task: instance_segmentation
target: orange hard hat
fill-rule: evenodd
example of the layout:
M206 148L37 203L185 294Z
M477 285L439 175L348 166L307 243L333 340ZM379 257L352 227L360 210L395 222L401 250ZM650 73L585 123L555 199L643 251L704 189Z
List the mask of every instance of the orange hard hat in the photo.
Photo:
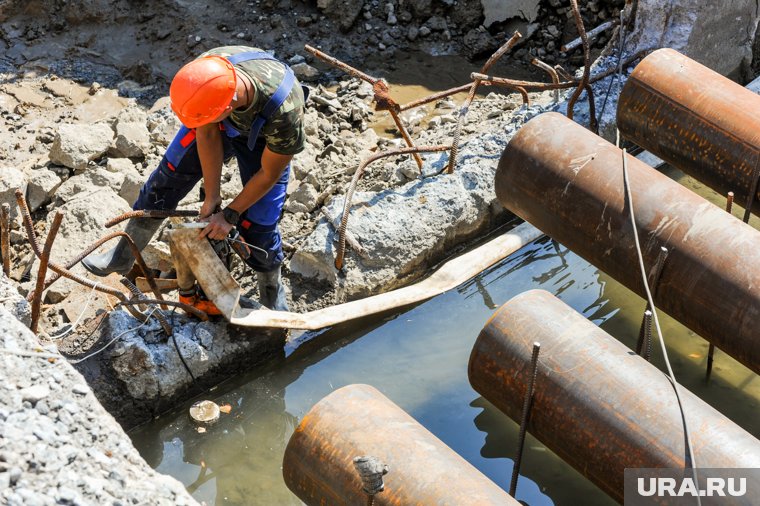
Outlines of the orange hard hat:
M172 109L184 125L189 128L194 128L208 123L223 113L225 109L232 101L236 87L236 72L233 65L225 58L217 55L210 55L195 60L182 67L177 73L172 81L170 88L170 97Z

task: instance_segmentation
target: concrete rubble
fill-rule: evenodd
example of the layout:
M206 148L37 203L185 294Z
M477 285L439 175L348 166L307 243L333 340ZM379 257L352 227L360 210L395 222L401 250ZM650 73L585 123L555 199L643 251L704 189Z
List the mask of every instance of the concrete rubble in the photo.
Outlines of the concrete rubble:
M0 502L9 506L68 504L128 504L193 505L197 504L180 483L151 469L135 449L122 428L100 404L82 376L67 361L46 352L31 332L17 320L20 305L25 305L7 279L0 274L0 294L4 301L0 306L0 360L3 372L0 382ZM27 356L39 352L41 356Z

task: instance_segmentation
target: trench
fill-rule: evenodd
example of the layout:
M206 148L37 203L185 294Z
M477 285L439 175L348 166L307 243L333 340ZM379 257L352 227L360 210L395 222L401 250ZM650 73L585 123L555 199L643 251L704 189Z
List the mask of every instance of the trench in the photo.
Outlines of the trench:
M291 334L284 359L219 385L205 396L221 405L229 403L231 410L216 424L200 434L186 413L191 401L131 432L130 437L150 466L181 481L196 499L211 505L234 504L301 504L283 483L281 463L287 442L305 413L324 396L347 384L362 383L373 385L494 482L507 489L516 449L519 426L473 390L467 379L467 362L477 335L496 307L525 290L541 288L554 294L629 347L635 349L645 301L555 241L544 236L454 290L406 310L313 333ZM661 313L662 327L678 382L756 437L760 435L756 414L760 406L760 383L753 372L718 350L710 383L704 381L708 343L674 320ZM586 505L607 505L615 502L533 437L528 435L516 498L532 505L575 505L581 497ZM723 197L675 169L664 168L666 174L717 205L723 205ZM653 363L664 370L664 364L655 343ZM756 216L749 223L758 228Z

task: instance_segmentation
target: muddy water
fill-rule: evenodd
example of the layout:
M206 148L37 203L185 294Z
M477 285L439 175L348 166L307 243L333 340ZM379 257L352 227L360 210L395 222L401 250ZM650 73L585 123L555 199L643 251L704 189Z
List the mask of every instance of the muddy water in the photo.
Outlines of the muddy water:
M219 386L204 397L232 405L232 411L204 434L198 434L188 419L186 405L131 434L142 455L158 470L181 480L197 499L212 504L300 504L284 486L281 476L281 463L285 445L300 420L313 404L335 389L351 383L372 384L500 486L508 486L519 427L473 391L467 380L467 361L476 336L496 307L526 289L541 288L550 291L630 347L635 347L644 301L556 242L543 237L457 289L401 313L300 338L301 346L290 345L284 358L270 368ZM703 381L708 343L663 314L662 322L673 366L681 383L750 432L760 437L756 414L760 406L760 382L752 372L718 351L711 383ZM575 505L581 497L588 506L615 503L532 437L528 438L517 498L533 505ZM662 362L655 346L655 363L662 368Z

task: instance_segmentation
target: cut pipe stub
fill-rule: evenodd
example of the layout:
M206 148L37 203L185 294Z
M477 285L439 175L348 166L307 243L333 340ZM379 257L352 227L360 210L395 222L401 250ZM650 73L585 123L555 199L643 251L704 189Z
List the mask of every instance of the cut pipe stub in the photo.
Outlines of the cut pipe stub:
M554 296L544 290L531 290L516 296L503 305L485 325L474 345L468 367L468 377L473 388L496 407L516 421L521 419L524 392L531 379L532 344L537 340L542 344L528 429L540 441L615 499L622 502L624 489L624 469L629 468L682 468L686 465L682 418L672 385L666 375ZM679 387L697 463L700 468L760 468L760 441L683 387Z
M617 113L617 124L622 135L723 195L730 191L736 192L737 203L745 207L749 193L755 190L753 212L760 215L760 186L755 186L760 166L760 96L697 62L671 49L660 49L649 55L638 64L621 91Z
M208 400L202 400L194 403L189 410L189 415L196 424L205 425L210 425L218 421L220 417L220 408L215 402Z
M518 506L519 503L377 390L367 385L349 385L333 392L321 400L305 415L288 443L283 460L283 475L287 487L307 505L354 506L367 503L367 494L371 495L376 506L413 504L445 506L480 505ZM374 483L368 486L357 471L353 461L357 455L372 455L380 459L368 469ZM386 462L392 471L383 477ZM384 490L374 495L378 490L382 479Z

